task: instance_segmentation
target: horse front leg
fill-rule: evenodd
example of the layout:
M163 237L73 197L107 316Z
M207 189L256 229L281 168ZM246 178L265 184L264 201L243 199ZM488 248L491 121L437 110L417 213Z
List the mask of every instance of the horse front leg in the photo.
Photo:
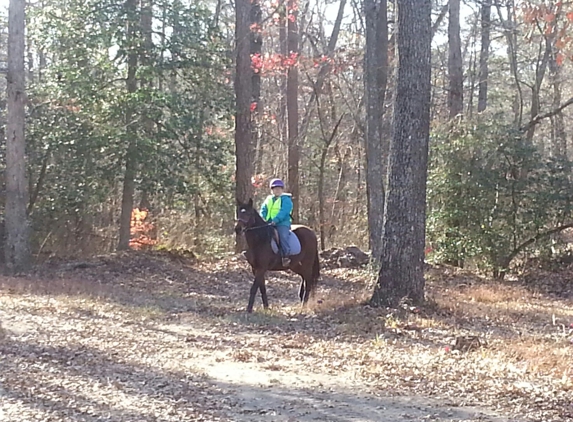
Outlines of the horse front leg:
M264 309L268 309L269 308L265 279L265 274L263 271L261 277L260 275L259 283L259 287L261 294Z
M255 278L252 285L250 289L249 302L248 300L247 312L252 314L256 294L258 289L257 278Z
M260 289L264 308L268 310L268 300L266 291L265 280L264 281L265 271L263 270L254 270L253 272L255 276L253 283L250 290L249 303L248 302L247 312L250 313L252 312L257 291Z

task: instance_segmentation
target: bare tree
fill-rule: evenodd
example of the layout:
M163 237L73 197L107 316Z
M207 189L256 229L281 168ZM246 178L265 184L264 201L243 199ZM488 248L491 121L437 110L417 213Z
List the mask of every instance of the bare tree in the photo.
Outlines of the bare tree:
M449 0L448 48L449 46L448 62L448 69L449 83L448 98L449 114L451 118L463 113L463 67L460 28L460 0Z
M379 275L371 303L378 306L396 306L405 296L415 303L423 302L425 281L423 272L425 241L425 223L426 189L430 119L431 73L431 0L397 0L398 10L398 66L392 141L390 149L388 182L384 216L384 224Z
M369 241L373 257L378 260L381 254L385 189L384 184L387 166L387 156L383 153L389 149L384 147L385 142L382 138L382 130L385 96L388 77L388 41L387 0L365 0L364 5L366 33L366 45L364 69L364 77L366 97L366 168Z
M127 148L125 156L125 166L122 197L120 221L118 250L128 250L130 247L129 243L131 234L131 217L133 209L135 186L135 180L137 169L137 133L135 121L136 114L132 107L128 106L125 114L127 135ZM127 73L126 86L128 94L134 94L137 90L137 81L136 76L138 64L138 52L135 46L139 23L136 19L138 3L137 0L126 0L125 5L127 13L127 44L130 48L127 61Z
M558 111L555 115L551 117L551 137L552 141L551 150L551 156L559 158L567 158L567 135L565 129L564 116L562 111ZM553 46L551 56L549 61L550 79L553 90L552 108L555 110L560 107L562 99L562 80L563 76L562 72L562 68L557 61L557 51Z
M487 107L488 90L489 64L490 35L491 31L491 4L489 0L485 0L481 6L481 44L479 62L479 79L478 102L478 112L483 112Z
M235 28L236 50L236 72L234 85L236 98L235 123L235 145L236 167L235 179L236 187L236 198L242 202L247 202L252 195L252 189L251 178L253 174L253 160L254 156L252 142L251 114L252 78L252 71L250 52L251 48L250 29L250 22L251 4L250 0L236 0L235 5L236 9ZM236 244L236 252L243 251L245 245L243 236L237 235Z
M298 97L298 67L295 65L288 68L286 97L288 121L288 187L292 195L293 203L293 209L292 214L295 221L299 221L299 172L300 150L299 140ZM287 54L292 56L297 59L299 48L298 19L298 0L287 0Z
M12 273L24 270L28 267L30 258L29 233L29 225L27 216L28 188L25 155L26 146L25 137L25 104L26 100L25 79L25 0L10 0L9 7L8 63L7 76L7 114L6 137L6 195L5 218L7 236L6 240L5 251L6 262L8 271Z

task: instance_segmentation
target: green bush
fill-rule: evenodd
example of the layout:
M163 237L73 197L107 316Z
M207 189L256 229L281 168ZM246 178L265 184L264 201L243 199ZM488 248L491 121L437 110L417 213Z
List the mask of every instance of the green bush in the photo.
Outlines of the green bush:
M486 123L465 123L436 130L432 139L428 184L428 220L427 224L428 240L432 244L433 258L438 261L462 263L470 259L483 268L501 276L516 256L531 249L534 244L537 249L547 247L548 243L542 241L571 222L571 200L573 193L573 185L571 181L571 162L564 159L547 159L514 128L503 126L494 122Z

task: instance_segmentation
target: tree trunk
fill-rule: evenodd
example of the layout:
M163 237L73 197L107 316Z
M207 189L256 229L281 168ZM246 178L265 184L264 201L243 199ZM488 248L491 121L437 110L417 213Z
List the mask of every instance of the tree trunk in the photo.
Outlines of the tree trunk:
M381 255L384 203L385 188L384 183L387 167L384 144L382 137L382 129L385 97L388 74L388 41L387 0L365 0L364 6L366 31L366 45L364 69L365 76L366 108L366 170L369 240L373 258L378 260Z
M9 273L16 273L27 269L30 262L29 225L27 216L28 190L25 153L26 149L25 134L25 104L26 100L25 79L25 0L10 0L9 7L8 62L7 77L7 113L6 136L6 167L5 171L6 183L5 225L7 234L5 248L6 267Z
M127 143L127 148L125 156L125 169L123 185L118 250L128 250L130 241L131 217L133 209L135 186L135 180L137 165L137 136L136 125L134 121L137 117L135 112L130 105L125 112L126 121ZM128 19L127 38L127 45L131 46L128 55L126 84L128 95L134 94L137 90L137 82L136 75L138 63L138 51L136 45L137 29L138 23L136 19L137 11L137 0L126 0L126 6Z
M486 110L487 106L488 91L489 63L490 36L491 24L491 3L485 1L481 7L481 46L479 62L479 80L478 103L478 113Z
M141 54L141 65L148 68L154 65L152 56L154 52L153 35L153 0L141 0L141 27L143 38L143 48ZM142 181L140 185L140 192L141 196L139 206L140 210L144 208L151 212L151 205L149 200L152 187L151 182L146 171L146 165L140 167ZM155 135L154 130L155 125L153 121L147 113L143 116L143 127L145 131L145 136L149 139L153 139ZM147 70L144 74L149 76L142 77L140 85L142 89L152 91L154 82L153 77Z
M517 126L521 126L523 115L523 93L519 76L517 49L517 32L514 28L515 23L513 17L515 6L514 1L509 1L505 4L506 8L505 18L501 8L503 3L499 2L491 3L495 4L498 14L499 19L502 25L507 44L507 52L510 65L510 69L515 83L516 94L514 98L514 122Z
M250 0L236 0L235 38L236 42L236 72L234 85L236 100L235 123L235 145L236 167L235 179L236 187L236 199L244 203L252 197L252 189L251 178L253 174L253 160L254 156L252 144L251 117L252 73L250 53L250 20L251 4ZM236 242L236 252L241 252L246 246L243 235L237 235Z
M393 127L393 137L390 149L388 186L385 206L382 251L378 281L371 301L372 305L396 307L405 296L417 304L424 300L424 282L423 266L424 262L426 189L430 116L431 76L431 0L398 0L398 72Z
M452 118L463 113L463 65L461 47L460 24L460 0L449 0L448 44L449 48L448 61L448 69L449 81L448 100L449 116Z
M288 67L287 80L287 104L288 126L288 187L292 195L293 205L292 215L295 222L299 222L299 197L300 193L299 178L299 166L300 154L298 123L298 64L296 63ZM287 0L287 45L288 55L298 61L298 52L299 48L298 35L298 0Z
M552 51L552 43L549 38L545 37L543 41L540 45L539 53L536 65L535 81L532 87L532 99L530 111L530 117L532 121L540 112L540 91L550 59ZM532 142L537 124L533 125L528 128L526 135L526 139L530 142Z
M556 158L564 159L567 158L567 137L565 128L563 112L561 110L551 118L552 128L552 136L551 155ZM553 94L552 109L557 110L561 104L562 93L561 89L562 76L561 67L557 62L557 51L553 46L552 54L549 63L551 82L553 89Z
M280 93L279 116L279 134L280 142L288 146L287 111L286 93L287 87L287 73L286 70L281 72L280 77ZM287 38L287 29L286 0L281 0L279 12L280 19L279 24L279 52L282 58L286 58L288 53Z
M257 70L253 68L252 77L252 104L253 104L251 117L252 121L251 125L252 133L252 144L255 146L254 151L254 159L253 174L258 174L262 172L262 157L263 141L260 135L260 111L265 108L260 104L261 100L261 76L260 69ZM251 3L250 20L251 35L251 43L250 47L251 57L262 57L262 37L261 32L262 16L262 12L260 4L260 0L253 0Z

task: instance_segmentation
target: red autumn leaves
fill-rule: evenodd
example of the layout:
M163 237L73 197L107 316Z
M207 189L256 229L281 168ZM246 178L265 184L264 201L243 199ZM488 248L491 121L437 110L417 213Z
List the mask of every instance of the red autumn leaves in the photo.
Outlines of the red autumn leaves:
M545 38L552 42L556 50L558 51L555 57L556 63L560 66L562 65L566 56L573 60L573 55L571 55L571 50L573 46L573 38L570 34L572 29L573 19L573 10L569 4L561 1L555 3L551 2L548 4L535 4L527 3L522 8L522 20L531 27L526 37L531 42L534 34L540 31ZM572 10L564 10L569 7Z
M134 208L131 217L130 231L131 237L130 242L130 246L132 249L139 250L146 249L156 244L157 240L155 225L151 222L147 221L148 211L145 209Z

